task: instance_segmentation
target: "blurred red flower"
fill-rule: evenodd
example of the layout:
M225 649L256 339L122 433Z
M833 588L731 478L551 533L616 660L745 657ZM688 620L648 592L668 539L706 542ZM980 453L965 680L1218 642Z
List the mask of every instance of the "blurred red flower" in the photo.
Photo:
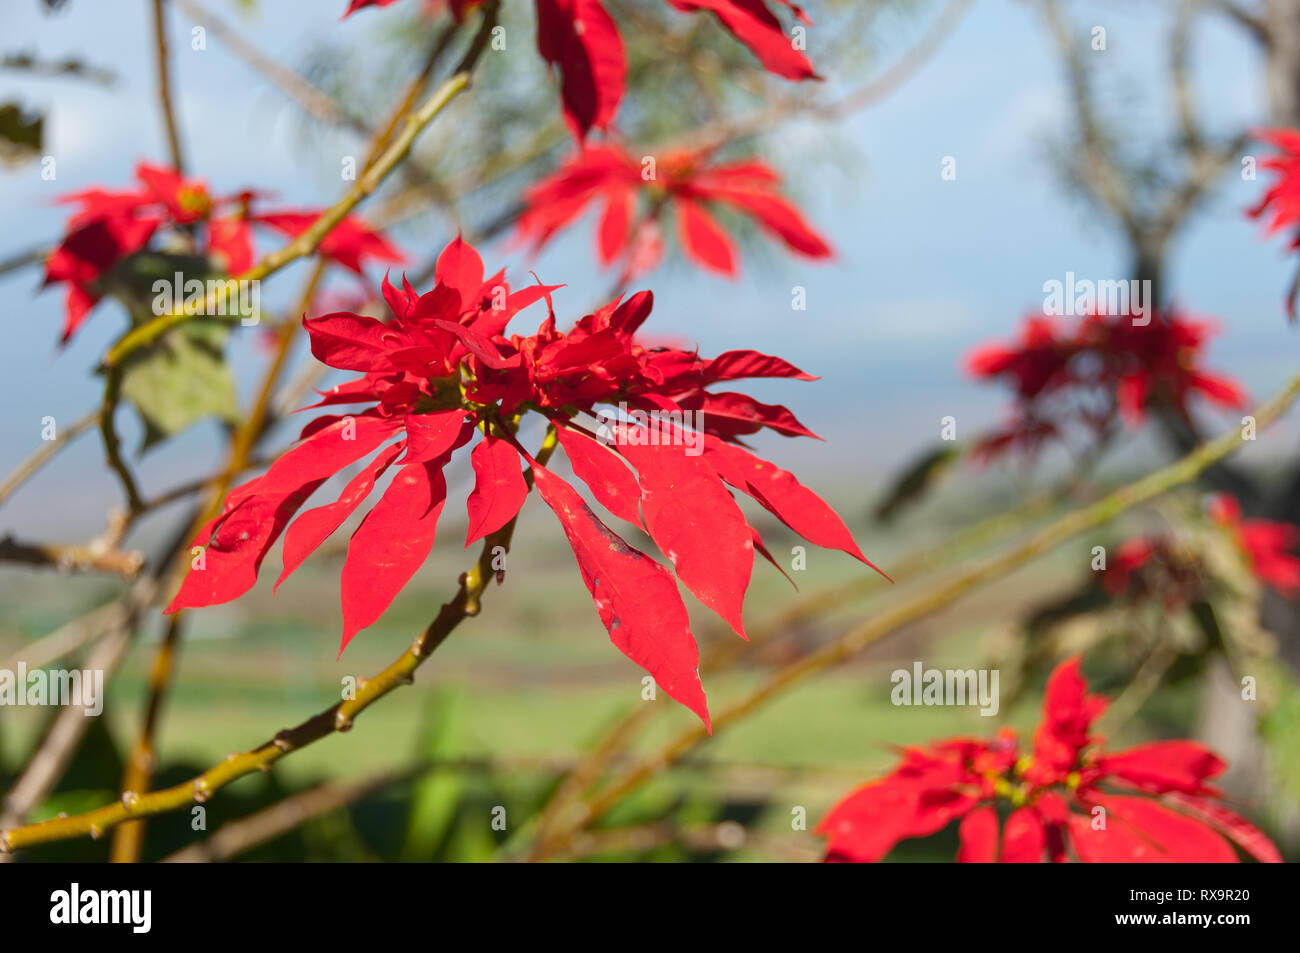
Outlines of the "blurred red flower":
M1277 148L1280 152L1259 162L1261 168L1274 173L1274 181L1256 205L1246 211L1253 218L1264 219L1267 235L1289 229L1294 231L1290 246L1291 250L1300 249L1300 131L1283 128L1255 130L1254 137ZM1292 282L1285 301L1286 311L1291 320L1295 320L1295 300L1300 287L1300 270Z
M1209 500L1208 512L1212 519L1227 528L1246 555L1252 570L1259 580L1288 596L1300 591L1300 559L1292 552L1300 541L1300 528L1291 524L1261 519L1243 519L1238 501L1228 493L1218 493Z
M1014 391L1015 405L1011 423L984 438L975 448L976 457L986 459L1014 448L1033 452L1071 427L1081 427L1095 437L1107 431L1118 421L1130 426L1141 425L1152 406L1166 406L1186 419L1193 397L1218 406L1236 408L1247 404L1247 394L1234 379L1203 367L1204 349L1214 330L1213 323L1170 310L1151 314L1146 324L1136 323L1130 315L1089 314L1070 327L1043 315L1026 316L1019 338L1008 344L996 343L978 346L965 357L966 370L973 378L1006 381Z
M108 191L96 188L63 196L59 201L80 206L69 219L65 235L46 259L45 285L65 284L65 315L60 342L66 342L80 327L103 293L101 282L120 262L145 248L160 229L204 229L194 241L197 250L210 257L213 267L236 278L254 265L253 225L262 225L296 237L316 220L320 212L255 212L250 208L260 195L249 190L229 196L213 198L203 180L185 178L174 170L139 162L135 171L140 189ZM318 250L323 256L361 275L365 259L401 263L403 255L379 234L355 217L347 217L326 236Z
M534 184L524 196L525 208L517 223L516 237L538 250L597 203L601 208L596 244L597 256L604 266L622 260L627 278L634 278L658 265L658 244L647 240L647 231L655 227L661 208L670 206L675 215L682 248L690 261L712 272L735 277L738 269L736 248L731 238L709 211L709 206L722 206L749 217L796 254L812 259L828 259L832 253L826 241L807 223L798 209L778 192L779 174L759 160L713 163L709 154L674 152L638 161L625 150L611 144L584 148L549 176Z
M816 828L827 840L828 862L873 862L882 859L900 840L930 836L960 818L959 862L1237 862L1233 844L1262 862L1280 862L1281 856L1268 837L1223 805L1223 795L1207 783L1227 767L1213 752L1190 740L1144 743L1116 753L1107 753L1090 727L1106 708L1106 699L1089 694L1076 657L1059 664L1048 680L1041 719L1030 750L1021 756L1014 731L1001 729L992 741L958 738L905 749L900 763L889 775L860 787L834 806Z
M538 25L538 50L543 59L560 71L562 101L566 122L580 141L593 129L605 130L611 124L625 92L627 68L626 54L617 25L599 0L535 0ZM769 7L768 0L664 0L679 12L711 12L728 32L750 49L766 70L791 81L818 78L809 61ZM449 0L450 11L458 21L482 0ZM343 17L364 8L388 6L396 0L352 0ZM806 13L790 0L774 0L792 12L802 24L812 25Z

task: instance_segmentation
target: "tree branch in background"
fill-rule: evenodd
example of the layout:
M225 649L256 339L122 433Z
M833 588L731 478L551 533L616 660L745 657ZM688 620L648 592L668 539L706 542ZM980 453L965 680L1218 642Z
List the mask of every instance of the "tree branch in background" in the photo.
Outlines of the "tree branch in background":
M165 0L152 0L156 53L157 89L161 110L164 121L173 169L183 175L186 167L172 99L169 71L167 34L164 4Z

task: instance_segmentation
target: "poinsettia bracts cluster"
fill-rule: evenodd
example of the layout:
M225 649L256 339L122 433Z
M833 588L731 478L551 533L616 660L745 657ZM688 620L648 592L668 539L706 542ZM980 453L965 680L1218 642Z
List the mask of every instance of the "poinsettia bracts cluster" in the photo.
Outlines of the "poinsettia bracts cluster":
M780 177L769 165L757 159L716 163L710 153L679 151L638 158L613 142L584 148L555 171L528 189L516 228L516 239L539 249L597 204L600 208L596 245L598 261L607 266L620 262L624 277L634 279L657 267L663 253L660 215L669 208L675 216L680 245L687 259L703 269L729 277L738 275L738 256L733 239L715 217L713 209L724 208L750 219L794 254L814 261L831 258L831 247L779 190Z
M747 495L806 540L868 562L839 515L792 474L746 450L738 438L767 429L788 436L815 436L787 410L720 387L739 378L814 378L780 358L742 349L706 359L691 351L643 343L637 336L654 303L648 290L616 300L559 331L552 306L553 285L512 289L502 272L486 277L480 254L458 237L438 257L432 291L383 283L391 321L343 311L303 320L314 355L326 365L361 375L329 390L315 407L364 406L348 414L327 414L304 426L299 440L262 475L231 491L221 512L195 540L203 554L167 611L226 603L250 589L271 546L283 535L283 566L277 586L372 496L385 474L392 478L351 535L341 578L342 646L378 619L429 554L448 495L444 471L454 454L477 439L469 454L476 481L466 503L469 546L513 521L528 495L525 465L542 500L558 519L613 644L653 676L660 688L708 722L707 704L697 671L698 652L678 582L744 637L743 604L756 554L772 559L734 497ZM529 414L546 419L578 479L607 513L646 532L665 556L672 571L619 536L565 479L541 462L519 440L520 425ZM299 513L310 496L335 474L359 462L360 468L334 500ZM534 335L507 334L507 325L521 310L544 300L548 311ZM678 432L689 421L703 421L697 434Z
M1028 751L1021 751L1015 732L1003 728L992 741L962 737L906 748L893 772L852 792L832 808L817 827L827 841L827 861L872 862L882 859L902 840L927 837L959 821L959 862L1238 862L1238 849L1262 862L1281 862L1280 852L1267 836L1225 805L1224 794L1211 783L1228 765L1204 745L1188 740L1155 741L1110 753L1092 727L1108 706L1107 698L1089 693L1076 657L1059 664L1048 680L1040 723Z
M567 125L581 141L592 129L606 130L614 120L625 93L628 63L618 25L599 0L536 0L537 43L540 56L560 73L562 106ZM784 0L664 0L670 7L685 13L711 12L723 28L748 48L768 72L792 81L818 78L811 63L774 13L773 8L787 8L804 28L812 21L798 5ZM459 21L482 0L448 0L449 11ZM397 0L351 0L344 17L364 8L389 6Z
M106 283L117 268L156 239L158 248L205 256L212 271L237 276L251 269L256 258L254 227L262 227L292 238L304 232L319 217L320 211L259 208L264 196L249 190L226 196L214 196L202 179L186 177L172 169L139 162L135 171L137 187L116 192L97 188L64 195L58 201L77 206L60 241L46 258L45 286L60 285L65 288L65 313L60 341L65 342L78 330L107 290ZM366 262L402 263L405 259L399 249L357 217L349 216L332 229L317 249L322 256L363 277Z
M1003 382L1012 389L1015 402L1009 421L985 436L972 451L976 459L988 459L1014 451L1031 456L1048 443L1078 431L1095 442L1119 425L1138 427L1153 408L1164 407L1187 420L1193 399L1201 399L1215 406L1234 409L1246 406L1248 395L1234 379L1204 367L1204 351L1215 330L1213 323L1170 310L1153 313L1137 322L1129 313L1083 315L1071 326L1052 316L1034 314L1026 317L1017 341L981 345L966 355L966 370L973 378Z

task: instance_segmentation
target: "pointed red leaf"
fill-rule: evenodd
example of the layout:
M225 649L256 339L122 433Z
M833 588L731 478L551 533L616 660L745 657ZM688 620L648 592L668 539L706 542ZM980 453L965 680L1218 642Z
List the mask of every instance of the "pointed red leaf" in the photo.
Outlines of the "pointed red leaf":
M793 474L755 456L742 448L705 436L705 458L728 484L748 494L776 516L792 530L813 544L846 552L878 572L885 575L864 556L841 519L819 496L799 482Z
M1230 844L1206 824L1166 808L1152 798L1112 796L1099 800L1106 811L1105 828L1093 829L1093 815L1072 814L1069 819L1071 841L1078 858L1085 863L1234 863L1240 861Z
M752 571L754 557L752 535L743 514L709 462L682 442L644 446L633 441L649 437L651 432L618 423L614 427L618 451L635 467L641 491L641 509L648 532L673 565L678 577L699 600L718 614L744 639L742 613L744 597ZM677 432L672 436L679 441L685 436Z
M805 381L815 381L818 377L806 373L783 359L751 350L742 349L724 352L705 362L701 373L705 383L746 378L789 378Z
M576 476L584 482L598 501L612 514L639 527L642 525L639 509L640 490L635 477L618 455L595 440L577 431L561 427L557 432L560 444L564 449Z
M466 547L509 523L519 511L528 493L528 488L522 474L519 453L508 440L489 435L475 447L471 454L471 463L476 475L475 487L467 499L467 508L469 520Z
M370 453L393 434L399 426L399 421L362 414L342 417L315 431L285 452L256 483L254 492L261 496L282 497L311 481L325 479Z
M390 353L393 346L385 341L393 332L375 318L347 312L338 312L304 320L303 325L309 335L312 354L325 365L341 369L367 372L392 370Z
M180 609L204 607L229 602L244 594L254 585L262 560L289 521L309 496L325 481L322 477L278 496L250 495L245 492L256 480L231 492L224 512L208 524L195 539L194 545L204 547L198 563L192 565L177 594L165 611L169 614Z
M409 414L404 419L408 449L404 463L419 462L432 462L467 442L472 436L472 427L465 419L465 412L457 409L426 414Z
M792 37L786 33L780 22L771 12L762 0L667 0L676 8L683 11L707 10L715 14L729 32L748 47L768 71L790 80L816 79L816 73L805 55L795 48ZM783 4L796 12L804 22L808 22L797 7L782 0Z
M598 252L601 263L607 265L619 258L627 246L633 208L635 200L635 193L627 189L617 189L608 192L598 228Z
M734 243L718 222L698 203L685 199L679 199L674 204L677 213L681 240L687 257L704 267L722 275L733 277L737 274Z
M1042 861L1046 846L1046 830L1035 809L1022 807L1012 812L1008 817L1004 826L1001 854L999 860L1004 863L1038 863Z
M649 674L667 694L694 712L711 732L706 700L698 674L698 649L689 626L689 619L672 576L657 562L627 544L600 521L571 486L536 463L534 467L536 486L544 502L555 512L577 560L581 574L614 645Z
M459 292L463 307L469 307L483 287L485 270L483 262L477 251L458 234L456 238L444 248L437 259L435 267L435 280Z
M306 511L288 527L282 549L283 569L274 586L273 591L313 553L325 539L338 529L369 495L378 479L388 468L405 446L399 442L382 451L347 484L336 501Z
M996 812L993 807L986 805L975 810L965 816L959 826L960 844L956 860L960 863L992 863L997 859L999 832L999 825Z
M565 119L580 140L593 128L604 130L613 119L624 92L627 68L626 56L616 25L598 0L537 0L538 47L543 59L560 69Z
M1283 859L1277 847L1264 833L1234 812L1208 797L1175 794L1168 798L1187 812L1211 823L1246 852L1262 863L1282 863Z
M351 538L342 574L341 587L343 626L340 655L357 632L375 622L387 609L395 596L425 561L434 543L438 519L445 503L446 486L442 471L443 459L432 463L413 463L401 467L383 495L366 516Z

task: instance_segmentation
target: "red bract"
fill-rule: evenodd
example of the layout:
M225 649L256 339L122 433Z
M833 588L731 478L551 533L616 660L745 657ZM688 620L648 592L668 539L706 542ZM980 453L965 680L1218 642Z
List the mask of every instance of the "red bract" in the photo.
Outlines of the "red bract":
M1279 149L1279 154L1265 159L1259 164L1262 168L1275 174L1275 180L1256 205L1247 211L1252 218L1265 218L1266 232L1270 235L1283 230L1293 230L1291 250L1300 249L1300 131L1280 128L1255 131L1255 137ZM1296 275L1286 298L1286 310L1291 319L1295 319L1295 300L1300 284L1300 274Z
M1292 552L1300 542L1300 528L1291 524L1260 519L1242 519L1239 502L1229 494L1219 492L1209 500L1208 512L1212 519L1226 527L1245 554L1256 577L1285 595L1291 595L1300 590L1300 560Z
M1029 751L1021 756L1015 733L1003 728L991 742L963 737L905 749L900 763L889 775L857 789L832 808L816 829L827 838L827 861L872 862L880 860L901 840L932 835L960 818L960 862L1029 862L1077 860L1083 862L1237 862L1236 846L1262 862L1281 862L1280 853L1266 836L1222 804L1222 795L1208 783L1227 767L1213 752L1194 742L1179 740L1141 744L1116 753L1106 753L1090 727L1108 704L1104 698L1089 694L1075 657L1059 665L1048 680L1042 718ZM1010 810L999 831L998 805Z
M185 178L174 171L140 162L135 169L140 189L117 192L93 189L67 195L58 201L80 206L69 220L67 233L47 258L45 284L66 284L66 305L61 341L66 342L81 325L102 294L101 282L119 263L144 248L159 230L203 227L200 234L185 237L229 275L237 276L251 268L255 259L252 228L256 223L295 237L317 219L319 212L252 212L251 207L259 195L248 190L228 197L212 197L203 181ZM353 216L340 221L320 245L320 254L359 274L366 259L391 262L404 260L400 252Z
M66 342L81 325L100 297L99 282L118 262L143 248L160 227L192 225L209 215L215 204L202 181L185 179L173 171L140 162L135 169L140 189L117 192L92 189L63 196L58 201L80 206L68 221L68 231L58 246L47 256L45 285L65 284L65 317L60 341Z
M629 278L645 273L659 262L653 242L646 240L664 206L671 207L676 216L681 245L688 259L701 267L730 277L737 274L737 257L734 242L709 211L709 206L724 206L749 217L794 253L816 260L831 257L831 249L790 202L779 193L779 174L758 160L712 164L709 154L674 152L640 161L612 144L584 148L561 167L528 190L515 235L538 250L597 203L601 209L596 246L599 258L605 266L621 260Z
M1176 311L1149 314L1147 324L1136 323L1131 315L1089 314L1068 328L1055 319L1036 314L1026 317L1019 339L1009 344L982 345L970 352L965 361L968 373L975 378L1004 380L1012 387L1016 401L1012 423L985 438L976 448L977 456L990 457L1015 447L1032 451L1074 426L1097 436L1109 430L1117 420L1134 427L1142 423L1150 407L1164 405L1186 418L1193 397L1223 407L1236 408L1246 405L1247 395L1233 379L1203 368L1204 348L1214 329L1209 321L1191 319Z
M635 335L652 310L649 291L614 301L560 333L550 306L551 286L512 290L501 272L487 278L478 252L458 238L437 259L435 288L424 294L384 282L384 295L395 316L389 323L346 311L304 320L314 355L326 364L362 375L327 392L319 405L365 404L351 416L324 416L304 426L300 440L264 474L231 492L222 511L196 539L205 552L167 611L229 602L253 586L262 558L280 535L285 535L282 580L363 504L389 469L393 479L353 533L342 572L343 644L377 619L430 552L447 494L442 472L456 450L482 434L470 456L477 483L467 502L469 545L511 523L528 493L522 466L528 464L540 496L559 519L610 638L670 695L709 721L697 670L697 650L673 576L743 636L742 606L759 540L727 487L748 495L811 543L845 551L869 565L841 519L797 478L736 444L735 437L763 429L811 435L786 408L710 387L745 376L813 379L786 361L752 351L732 351L707 360L690 351L640 344ZM617 536L560 476L538 463L516 438L521 418L530 411L549 419L576 475L609 513L645 529L673 565L673 573ZM293 517L325 479L364 460L337 500ZM513 315L544 298L549 311L535 335L505 334ZM601 404L623 405L618 413L588 417Z
M561 94L566 122L581 141L593 129L605 130L613 120L625 91L627 63L625 50L616 24L599 0L535 0L538 24L538 51L548 64L557 68L561 78ZM712 12L724 28L750 49L768 71L792 81L818 78L806 56L799 50L765 0L666 0L673 8L685 12ZM450 0L449 8L458 21L482 0ZM387 6L396 0L353 0L344 16L368 6ZM812 22L801 8L788 0L775 0L808 26Z

